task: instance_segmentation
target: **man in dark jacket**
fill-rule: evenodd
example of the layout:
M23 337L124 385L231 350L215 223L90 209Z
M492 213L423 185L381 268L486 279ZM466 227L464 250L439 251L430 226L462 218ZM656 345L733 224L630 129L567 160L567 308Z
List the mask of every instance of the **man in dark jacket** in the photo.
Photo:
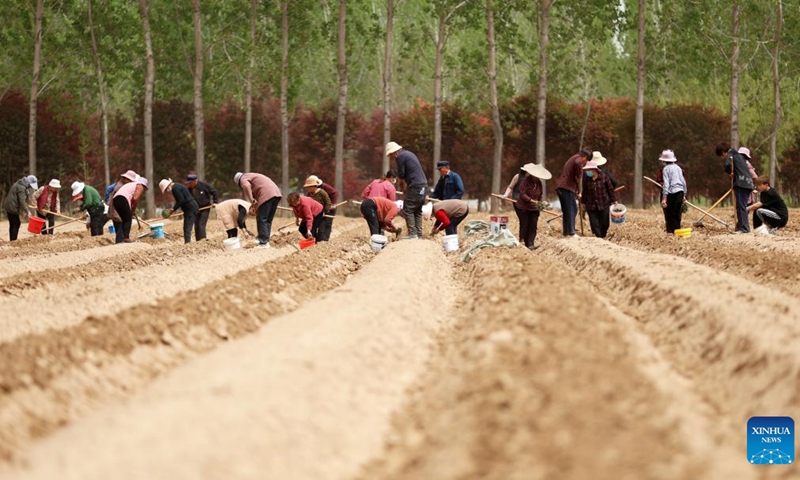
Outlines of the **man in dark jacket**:
M331 209L327 212L327 216L323 217L319 230L320 241L329 241L332 230L333 217L336 215L337 208L336 206L339 201L339 193L334 187L320 180L321 184L318 186L327 193L331 201L332 205Z
M736 214L737 220L735 233L749 233L750 229L747 208L751 192L755 189L753 181L748 168L746 159L735 149L733 149L726 143L721 143L716 146L715 152L720 159L724 159L724 171L732 177L732 186L736 204Z
M38 180L33 174L20 179L11 186L4 202L4 206L9 222L9 237L10 241L17 241L19 231L21 224L21 215L26 214L30 216L31 212L28 206L28 200L32 192L38 189Z
M206 238L206 226L210 214L211 206L219 203L219 195L217 190L208 184L198 180L198 176L194 173L189 173L186 178L186 186L190 193L197 203L200 210L195 221L195 234L196 242Z
M455 172L451 171L449 161L440 161L437 165L440 175L439 179L432 195L432 198L441 200L458 199L462 199L464 192L464 186L461 177Z
M174 182L170 179L163 179L158 183L162 193L172 193L176 203L169 212L168 216L172 215L179 209L183 210L184 216L183 230L185 243L190 243L192 230L196 220L199 208L197 203L189 191L184 185Z
M395 142L389 142L386 146L385 152L388 157L396 161L398 178L404 183L404 197L403 212L408 228L408 234L405 239L418 239L422 237L422 208L427 187L427 178L416 155L412 152L405 149Z

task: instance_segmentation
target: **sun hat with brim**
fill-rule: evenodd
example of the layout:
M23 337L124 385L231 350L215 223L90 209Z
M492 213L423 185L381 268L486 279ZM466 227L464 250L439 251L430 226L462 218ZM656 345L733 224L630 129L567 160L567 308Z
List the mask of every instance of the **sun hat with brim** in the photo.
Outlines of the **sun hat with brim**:
M162 193L164 193L169 186L169 185L173 183L173 181L169 178L167 179L162 179L159 183L159 187Z
M395 142L388 142L385 148L385 153L387 156L398 151L402 149L400 145Z
M71 184L72 194L72 196L75 197L83 192L85 186L84 182L76 181Z
M607 163L607 159L606 158L602 156L601 152L597 151L594 151L592 157L591 161L595 162L597 166L601 166Z
M585 170L589 170L593 169L597 171L598 167L597 163L593 160L592 160L588 162L587 163L582 169Z
M677 160L673 151L668 149L663 151L659 159L660 161L672 163L676 162Z
M129 170L120 176L121 178L125 178L133 182L135 182L136 181L138 176L135 171L131 170Z
M243 173L241 172L237 172L234 177L234 181L238 186L240 181L240 180L243 175Z
M316 187L321 186L322 182L317 176L313 175L310 175L306 180L303 186L303 188L312 187Z
M745 147L741 147L738 149L738 153L745 157L746 159L750 160L751 158L751 154L749 149Z
M148 182L147 178L143 177L139 177L137 180L137 183L141 185L146 189L148 189Z
M548 180L552 178L552 174L546 168L541 165L532 163L528 163L523 166L522 170L531 175L537 178L544 180Z
M51 179L51 180L48 184L49 187L52 188L56 189L60 189L61 187L60 181L56 179Z

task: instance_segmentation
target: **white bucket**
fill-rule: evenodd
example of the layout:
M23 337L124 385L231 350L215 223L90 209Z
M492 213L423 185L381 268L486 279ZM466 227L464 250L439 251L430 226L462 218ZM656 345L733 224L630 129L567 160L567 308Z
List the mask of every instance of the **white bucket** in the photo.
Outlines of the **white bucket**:
M241 248L241 243L238 237L233 237L223 240L223 242L224 246L226 250L236 250Z
M386 245L388 241L387 237L383 235L375 234L370 237L370 246L374 252L380 252Z
M611 222L616 224L620 224L625 222L626 218L625 219L627 210L625 206L621 204L616 204L611 207L610 212Z
M443 239L444 252L450 252L458 250L459 246L459 238L458 234L454 234L450 235L446 235Z

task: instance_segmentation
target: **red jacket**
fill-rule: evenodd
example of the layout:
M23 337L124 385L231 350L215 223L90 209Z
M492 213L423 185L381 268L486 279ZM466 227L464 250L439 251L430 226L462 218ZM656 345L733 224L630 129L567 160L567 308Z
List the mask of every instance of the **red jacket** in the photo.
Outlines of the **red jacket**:
M299 197L300 203L293 208L294 215L301 220L305 220L308 228L310 229L313 223L314 217L323 213L323 206L317 201L310 197L304 196Z

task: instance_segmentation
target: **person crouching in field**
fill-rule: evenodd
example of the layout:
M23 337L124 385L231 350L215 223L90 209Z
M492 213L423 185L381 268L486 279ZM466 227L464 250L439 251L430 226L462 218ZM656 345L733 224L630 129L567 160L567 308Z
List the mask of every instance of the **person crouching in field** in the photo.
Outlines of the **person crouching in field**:
M777 229L785 227L788 222L789 213L786 204L774 188L770 187L768 176L761 176L756 178L755 182L755 186L760 195L760 201L753 204L747 208L748 212L754 212L753 219L754 232L758 234L767 235L773 235Z
M227 238L238 237L238 229L242 230L248 239L254 235L246 228L246 218L251 207L250 203L240 199L231 199L216 204L216 213L218 221L220 221L227 234Z
M364 200L360 207L360 212L367 222L370 231L370 235L382 235L384 229L395 234L397 238L402 232L402 227L394 227L393 220L400 212L396 203L384 197L372 197Z
M538 231L538 222L540 214L539 205L542 199L543 193L543 189L542 180L547 180L552 178L552 174L542 166L531 163L523 165L522 170L526 174L519 185L519 196L514 205L514 208L520 224L519 238L529 250L532 251L539 247L535 245L535 241Z
M303 196L296 192L293 192L288 195L287 199L290 206L293 210L298 230L305 239L313 238L318 241L319 229L324 216L322 204L311 197Z
M672 150L668 149L662 152L659 160L665 163L662 172L663 181L662 188L661 205L664 211L666 226L666 231L671 234L677 229L681 229L682 213L682 209L687 191L687 185L681 167L676 164L677 158Z
M168 213L167 218L175 213L178 209L182 210L184 214L183 225L184 243L191 243L192 231L194 227L199 210L198 204L186 186L174 182L170 179L163 179L158 183L162 193L172 193L176 203Z
M316 175L311 175L306 180L303 187L308 197L313 199L322 205L322 216L316 229L312 229L314 238L317 242L326 241L330 238L325 237L325 219L324 215L328 215L332 208L332 201L328 193L321 186L323 182Z
M444 229L446 235L453 235L457 234L457 227L466 217L469 213L468 202L458 199L449 199L434 203L429 209L423 206L423 217L430 217L432 212L434 219L434 224L431 231L431 236L435 236Z
M589 161L583 168L586 177L583 182L583 190L581 196L581 200L588 214L592 233L599 238L605 238L610 225L610 206L617 203L615 196L614 188L609 179L606 175L599 171L596 161Z

